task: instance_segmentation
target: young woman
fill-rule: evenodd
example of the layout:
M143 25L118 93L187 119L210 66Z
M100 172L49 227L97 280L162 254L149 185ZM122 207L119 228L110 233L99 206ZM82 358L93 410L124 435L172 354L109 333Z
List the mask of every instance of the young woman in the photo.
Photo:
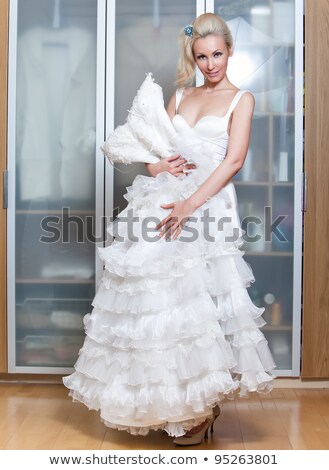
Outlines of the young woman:
M105 264L105 272L94 300L92 314L86 316L86 339L75 366L76 371L64 381L74 399L81 401L90 408L100 410L101 418L107 426L145 436L150 430L164 429L178 446L199 444L220 413L218 403L238 390L242 396L249 392L270 390L273 378L271 371L275 366L265 338L259 329L264 323L261 317L263 310L252 304L246 289L255 279L240 250L243 234L239 221L235 191L231 178L242 168L248 149L254 101L251 93L239 90L229 81L226 74L229 58L233 52L232 38L226 23L217 15L207 13L200 16L182 31L180 36L181 54L178 69L178 89L169 102L167 111L177 135L176 154L146 165L151 177L137 177L125 196L129 203L118 217L133 213L137 236L131 237L126 226L110 246L99 251ZM156 220L157 237L142 236L147 217ZM204 76L204 86L183 88L194 80L195 64Z

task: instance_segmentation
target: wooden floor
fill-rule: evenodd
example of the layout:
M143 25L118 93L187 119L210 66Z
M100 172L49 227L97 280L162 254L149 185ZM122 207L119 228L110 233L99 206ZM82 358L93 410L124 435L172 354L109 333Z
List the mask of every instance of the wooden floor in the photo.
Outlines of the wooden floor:
M149 449L154 450L167 449L171 450L178 449L164 432L152 432L146 437L137 437L107 428L101 423L96 412L88 410L84 405L72 402L63 385L33 384L0 384L0 449L25 449L38 450L42 449L69 450ZM222 405L222 413L216 423L212 437L192 449L246 449L255 450L270 449L275 450L288 449L329 450L329 389L274 389L270 394L231 401L225 401Z

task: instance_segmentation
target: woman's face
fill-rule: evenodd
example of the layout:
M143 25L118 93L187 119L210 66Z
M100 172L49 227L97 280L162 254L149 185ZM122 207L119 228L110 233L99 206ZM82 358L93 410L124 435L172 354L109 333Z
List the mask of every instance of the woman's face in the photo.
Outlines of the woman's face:
M193 46L194 61L208 82L215 83L223 79L226 75L228 60L232 52L228 48L223 37L216 35L209 35L205 37L196 39Z

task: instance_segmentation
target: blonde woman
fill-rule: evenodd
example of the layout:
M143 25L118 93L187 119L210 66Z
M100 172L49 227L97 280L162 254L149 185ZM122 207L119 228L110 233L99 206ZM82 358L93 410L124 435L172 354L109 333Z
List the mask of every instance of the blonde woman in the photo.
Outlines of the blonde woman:
M175 154L147 164L150 177L137 177L125 196L129 204L119 215L119 222L131 212L134 217L135 238L130 236L127 226L122 227L113 243L99 252L105 263L105 272L94 302L94 311L86 317L86 339L75 367L77 371L63 380L73 398L100 412L101 418L107 426L145 436L150 430L163 429L174 438L175 445L195 445L201 442L220 413L219 403L237 392L242 396L250 392L271 390L273 378L272 370L275 366L265 338L259 329L264 323L261 317L263 310L252 303L246 289L255 279L240 250L243 234L240 225L232 177L242 168L248 149L254 104L251 92L240 90L229 81L226 73L233 46L231 34L225 22L217 15L206 12L180 33L180 57L178 67L177 90L169 101L167 112L177 137ZM198 87L190 86L193 82L196 65L204 77L204 84ZM156 237L145 236L146 221L154 220Z

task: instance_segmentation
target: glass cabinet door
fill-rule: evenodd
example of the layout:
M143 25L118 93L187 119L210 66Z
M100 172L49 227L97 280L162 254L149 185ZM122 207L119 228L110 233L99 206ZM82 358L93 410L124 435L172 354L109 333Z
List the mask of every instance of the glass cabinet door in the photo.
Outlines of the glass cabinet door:
M114 101L113 114L113 127L124 123L129 109L136 93L148 72L152 72L156 82L160 84L163 90L165 106L175 88L176 68L178 57L178 35L182 27L190 23L196 16L204 11L204 2L195 0L172 0L168 1L154 0L144 0L140 2L133 0L116 0L115 5L115 21L113 14L112 19L115 32L115 49L112 54L114 75L113 94ZM112 193L105 199L110 202L113 193L113 208L115 212L123 209L127 203L122 196L137 174L148 174L143 163L131 165L116 164L114 173L109 174L107 185ZM112 130L108 128L108 133ZM110 213L111 209L106 212Z
M303 40L302 34L303 2L292 0L279 1L273 0L260 0L242 1L216 0L207 3L208 10L219 14L228 22L234 38L234 53L229 62L228 77L238 87L249 90L254 94L256 103L249 150L244 166L234 179L239 203L240 216L245 233L245 258L254 271L256 281L249 289L250 296L257 305L265 307L264 318L268 324L263 328L276 363L278 375L299 375L300 342L301 278L302 211L301 203L303 110L302 105L302 62Z
M178 52L177 37L180 29L204 11L216 11L228 22L235 39L235 50L229 66L229 78L239 87L251 90L256 100L250 147L244 167L235 178L242 223L245 230L245 255L254 272L256 281L248 291L256 305L266 306L264 331L278 367L278 375L298 375L300 339L301 214L302 144L302 0L235 0L179 0L171 1L149 0L10 0L8 147L9 192L8 197L8 292L9 372L64 373L71 371L84 338L83 316L89 312L102 265L95 254L95 245L103 243L102 213L111 217L127 203L122 196L138 173L147 174L144 164L107 166L104 180L104 159L99 147L113 128L123 123L137 90L149 71L164 90L165 104L173 92Z
M95 225L96 137L97 62L98 9L103 3L96 0L18 0L10 2L10 10L9 145L8 149L10 184L8 219L8 257L9 372L61 372L73 366L84 338L83 316L90 311L95 289L95 236L98 230Z

